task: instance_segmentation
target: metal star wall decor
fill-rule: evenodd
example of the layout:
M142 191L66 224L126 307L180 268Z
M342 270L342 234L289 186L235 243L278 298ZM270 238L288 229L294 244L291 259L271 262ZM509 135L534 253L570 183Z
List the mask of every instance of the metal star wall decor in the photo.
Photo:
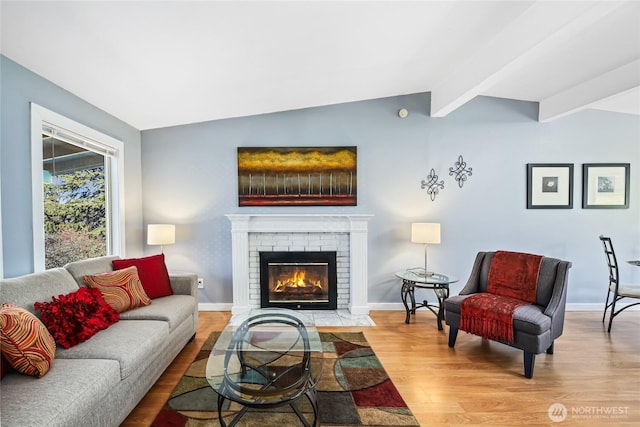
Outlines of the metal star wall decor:
M462 155L459 155L458 160L454 165L455 166L449 168L449 176L455 175L455 180L457 181L459 188L462 188L468 177L472 175L472 167L467 168L467 164L464 160Z
M429 195L431 200L434 201L436 196L440 190L444 188L444 181L442 180L438 183L438 175L436 175L434 170L432 167L426 181L422 179L421 186L422 189L427 188L427 192Z

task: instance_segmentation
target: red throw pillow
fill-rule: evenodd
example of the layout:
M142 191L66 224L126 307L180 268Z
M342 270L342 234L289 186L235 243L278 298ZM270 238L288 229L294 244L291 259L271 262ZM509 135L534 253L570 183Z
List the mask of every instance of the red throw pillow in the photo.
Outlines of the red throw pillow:
M164 296L168 296L173 294L168 273L165 262L164 254L151 256L142 258L120 259L112 261L114 269L118 270L132 266L136 266L138 271L139 278L148 297L152 299Z
M100 331L119 321L120 316L105 300L100 289L83 287L72 293L52 298L52 302L34 302L35 309L41 311L41 319L54 338L57 344L64 348L69 348L87 340Z

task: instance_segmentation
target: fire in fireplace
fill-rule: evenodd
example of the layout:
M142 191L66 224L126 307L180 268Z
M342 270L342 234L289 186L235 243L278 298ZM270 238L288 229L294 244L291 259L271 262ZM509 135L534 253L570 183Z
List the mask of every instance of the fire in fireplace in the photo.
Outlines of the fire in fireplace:
M336 252L327 251L317 252L279 252L260 252L261 307L276 307L296 309L320 309L335 310L337 306L337 285Z

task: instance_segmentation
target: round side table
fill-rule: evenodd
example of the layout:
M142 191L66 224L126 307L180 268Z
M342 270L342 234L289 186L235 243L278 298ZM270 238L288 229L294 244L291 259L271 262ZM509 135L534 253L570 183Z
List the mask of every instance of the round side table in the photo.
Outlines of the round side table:
M415 314L417 309L423 307L428 308L435 316L436 314L438 330L443 330L442 323L444 319L444 301L449 295L449 285L458 281L456 277L451 276L440 273L435 273L428 275L410 270L400 271L394 274L402 280L401 296L406 312L406 316L405 323L409 324L411 314ZM416 304L415 293L416 288L433 290L436 296L437 301L437 305L430 303L425 299L422 303ZM410 298L410 304L406 301Z

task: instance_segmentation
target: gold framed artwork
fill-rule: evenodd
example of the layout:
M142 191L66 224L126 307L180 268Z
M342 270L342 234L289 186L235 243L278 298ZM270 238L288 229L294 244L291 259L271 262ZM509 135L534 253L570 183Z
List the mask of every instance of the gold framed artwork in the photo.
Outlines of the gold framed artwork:
M238 170L238 206L357 206L357 146L339 146L337 147L241 147L237 148Z

